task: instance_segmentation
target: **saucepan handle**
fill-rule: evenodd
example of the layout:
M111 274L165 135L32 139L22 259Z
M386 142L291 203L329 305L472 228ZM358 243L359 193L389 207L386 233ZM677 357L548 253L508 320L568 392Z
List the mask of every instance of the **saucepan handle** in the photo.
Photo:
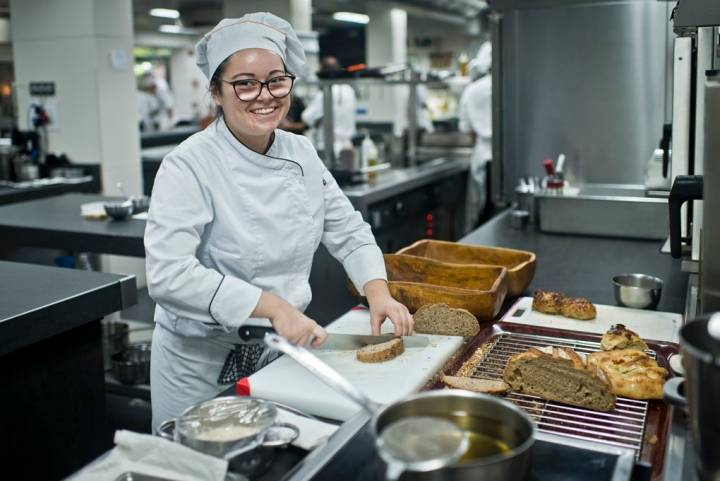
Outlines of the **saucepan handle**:
M177 418L173 418L165 421L160 424L156 429L156 434L162 438L169 440L174 441L174 435Z
M265 434L262 445L265 447L285 447L295 441L298 437L300 433L299 429L296 425L289 423L276 423L269 427Z
M664 400L666 401L674 406L687 410L687 399L684 395L680 393L680 387L685 381L685 377L675 377L665 382L663 389Z

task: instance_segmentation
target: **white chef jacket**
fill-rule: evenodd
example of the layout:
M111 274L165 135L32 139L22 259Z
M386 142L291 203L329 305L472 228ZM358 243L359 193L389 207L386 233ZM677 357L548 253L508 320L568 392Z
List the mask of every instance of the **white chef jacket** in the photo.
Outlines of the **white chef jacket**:
M188 336L213 337L220 331L231 333L248 321L263 290L276 294L303 312L311 300L309 278L313 256L320 242L340 261L359 292L367 281L387 278L382 254L374 239L370 227L354 209L322 162L308 138L276 129L274 141L266 154L259 154L246 147L233 136L222 118L186 140L164 158L154 183L145 236L147 279L150 296L157 302L155 321L171 331Z
M492 158L492 78L489 74L470 83L461 94L459 113L459 130L463 132L474 132L476 136L475 146L472 152L466 204L466 231L473 228L478 215L484 208L487 201L486 196L486 165Z
M356 133L356 95L354 90L350 85L342 84L332 86L333 106L334 135L336 143L351 140ZM310 127L315 129L313 132L313 139L318 150L324 150L324 136L322 126L315 128L315 123L323 117L324 94L321 89L313 98L301 115L302 121Z

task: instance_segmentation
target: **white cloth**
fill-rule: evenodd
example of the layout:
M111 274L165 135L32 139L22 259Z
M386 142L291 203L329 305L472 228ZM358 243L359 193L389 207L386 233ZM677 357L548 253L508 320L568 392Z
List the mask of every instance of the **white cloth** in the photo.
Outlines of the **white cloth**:
M309 277L313 256L320 242L340 261L359 292L369 280L387 278L382 254L374 239L370 227L354 209L322 162L307 138L276 129L274 141L266 154L258 154L236 140L222 118L184 142L164 158L154 183L145 236L147 280L150 295L156 301L155 322L182 338L165 355L166 364L179 363L177 370L164 375L164 387L151 380L153 408L163 409L163 418L177 416L182 409L216 394L224 387L216 384L217 375L233 341L239 342L236 329L245 323L270 325L267 320L249 319L263 291L272 292L302 311L311 301ZM157 375L156 350L163 353L161 340L153 343L153 370ZM202 347L202 338L226 345L216 350ZM193 370L193 349L203 367ZM183 397L176 402L162 399L167 396ZM188 371L184 371L180 357L185 359ZM178 382L190 383L176 390ZM176 379L186 375L184 382Z
M159 104L159 111L157 116L157 120L160 130L167 130L173 126L172 111L174 107L174 97L170 88L165 78L161 77L155 77L155 96Z
M492 63L492 47L490 42L485 42L480 47L476 56L469 64L469 72L472 79L475 80L484 75L490 70Z
M466 230L474 227L474 223L487 202L486 195L486 165L492 158L492 76L486 75L468 85L461 95L459 117L459 129L463 132L473 132L475 136L475 145L472 153L466 207Z
M357 102L355 90L349 85L342 84L332 86L333 108L334 134L336 144L351 140L356 133L356 106ZM320 90L313 98L301 115L302 120L305 124L314 129L313 134L313 140L318 150L324 150L324 137L322 124L316 125L318 121L322 120L324 113L323 107L324 101L324 93Z
M227 470L228 462L199 452L187 447L159 437L121 430L116 432L114 440L116 447L103 457L69 478L72 481L114 480L128 472L181 481L224 481Z
M211 79L216 69L224 60L237 51L250 48L260 48L268 50L278 55L291 73L301 76L305 75L305 58L304 47L290 24L286 21L268 12L258 12L244 15L240 18L222 20L196 44L196 62L207 78Z

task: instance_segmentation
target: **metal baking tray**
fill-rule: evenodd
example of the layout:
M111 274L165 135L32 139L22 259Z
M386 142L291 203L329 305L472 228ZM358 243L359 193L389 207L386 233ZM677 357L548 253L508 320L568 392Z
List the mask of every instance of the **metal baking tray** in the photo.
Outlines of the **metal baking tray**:
M636 461L648 463L652 466L652 480L659 480L662 474L665 445L669 421L669 410L667 404L661 401L642 401L618 397L615 410L607 413L590 410L546 400L530 395L511 393L504 397L526 411L537 423L538 431L556 438L571 440L579 445L586 441L596 446L605 446L608 453L618 448L629 449L634 452ZM586 353L600 350L600 335L499 322L485 328L462 348L426 386L427 390L443 388L441 374L456 375L460 369L480 348L484 352L473 361L474 365L470 376L488 379L501 379L508 358L531 347L555 346L571 348L577 352ZM662 344L648 342L650 353L660 365L670 371L668 361L669 356L678 352L678 346L672 343Z

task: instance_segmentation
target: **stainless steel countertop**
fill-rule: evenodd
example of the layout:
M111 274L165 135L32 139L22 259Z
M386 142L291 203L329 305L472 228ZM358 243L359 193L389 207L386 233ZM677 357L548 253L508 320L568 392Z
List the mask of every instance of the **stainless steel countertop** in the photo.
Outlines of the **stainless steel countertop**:
M453 158L441 157L418 166L400 169L391 169L377 173L377 178L372 182L351 186L343 187L344 192L356 208L362 212L370 204L389 198L393 196L456 174L466 171L469 167L469 160L462 158Z

